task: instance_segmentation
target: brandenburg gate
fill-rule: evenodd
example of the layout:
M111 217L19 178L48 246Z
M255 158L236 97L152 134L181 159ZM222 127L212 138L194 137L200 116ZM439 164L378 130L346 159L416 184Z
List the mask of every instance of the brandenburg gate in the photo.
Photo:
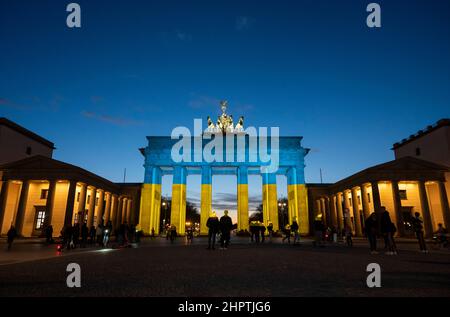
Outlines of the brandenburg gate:
M153 231L159 235L161 202L161 184L163 175L172 175L173 180L170 224L175 226L178 234L185 235L186 199L186 183L188 175L201 175L200 234L207 234L206 222L212 211L212 175L237 175L237 221L238 231L249 229L248 186L248 175L258 175L262 176L262 189L263 221L266 227L270 221L275 231L279 230L278 218L277 175L287 176L288 209L289 223L296 219L299 224L301 234L309 234L308 205L304 174L304 159L309 150L301 146L302 136L279 137L271 127L271 135L257 134L255 128L244 129L244 120L242 116L234 126L232 116L226 114L227 102L221 102L222 112L215 125L208 116L208 127L203 131L201 123L197 133L190 134L187 128L174 129L171 136L147 136L148 145L140 151L145 157L145 175L141 195L140 218L139 224L145 235ZM183 134L183 139L178 138Z

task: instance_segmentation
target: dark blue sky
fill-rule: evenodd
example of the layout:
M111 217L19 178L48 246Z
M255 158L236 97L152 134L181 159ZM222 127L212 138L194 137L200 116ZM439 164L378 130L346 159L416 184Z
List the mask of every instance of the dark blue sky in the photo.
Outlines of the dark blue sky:
M382 29L370 29L365 25L367 1L330 0L288 1L101 1L97 0L79 1L82 11L82 29L66 28L66 5L71 1L42 1L0 0L0 116L5 116L55 142L57 148L54 157L83 167L114 181L122 181L123 169L127 168L127 181L143 181L143 159L137 149L145 145L145 135L168 135L176 125L193 126L192 118L218 115L218 99L229 99L229 112L236 116L245 115L247 126L279 126L282 135L303 135L305 146L312 149L306 160L306 180L318 183L320 167L326 182L333 182L369 166L393 159L391 144L450 114L450 2L446 0L420 1L378 1L382 9Z

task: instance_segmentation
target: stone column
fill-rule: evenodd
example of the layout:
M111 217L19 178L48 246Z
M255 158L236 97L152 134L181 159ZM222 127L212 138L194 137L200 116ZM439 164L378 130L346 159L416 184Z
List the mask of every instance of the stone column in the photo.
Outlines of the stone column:
M320 202L322 218L323 223L326 225L328 220L327 217L327 210L326 205L325 198L321 197L323 198L320 198Z
M26 210L29 191L30 181L25 180L22 184L20 196L15 225L16 230L19 235L22 235L23 224Z
M132 202L132 200L130 199L128 199L127 209L126 220L129 225L132 224L131 219Z
M357 236L361 236L363 235L362 231L362 227L360 213L357 194L357 188L355 187L351 189L352 201L353 209L353 213L355 220L355 224L356 226L355 231Z
M422 216L424 223L424 233L426 238L431 238L433 234L433 229L430 210L427 194L427 193L424 181L418 181L418 188L421 207L422 213L421 217Z
M378 181L372 181L371 184L372 192L372 196L374 208L374 212L375 212L379 213L381 208L381 199L378 185Z
M4 181L2 185L2 188L0 194L0 233L1 235L1 230L3 226L4 216L6 212L6 206L8 195L10 190L11 182L9 181Z
M115 215L114 222L114 226L115 228L119 228L122 222L122 213L123 209L124 201L125 198L123 196L119 196L117 205L118 205L117 211Z
M300 234L304 235L308 235L310 231L309 215L308 204L307 189L305 183L304 175L303 166L294 166L290 167L287 173L288 193L288 203L289 223L293 223L292 222L295 217L299 225L299 230Z
M402 211L402 206L399 191L398 181L392 181L392 189L394 205L394 212L396 216L397 223L396 223L398 235L400 236L404 236L405 232L405 230Z
M110 220L113 228L114 231L116 224L119 204L119 200L117 195L113 193L112 197L111 214L110 212L109 222Z
M72 225L73 214L74 210L75 196L76 194L77 182L73 180L71 180L69 184L68 196L67 199L64 224L66 226Z
M337 193L336 196L336 200L338 215L338 225L341 230L344 228L344 220L342 204L342 193Z
M151 234L153 229L156 235L158 235L160 231L160 220L161 198L161 191L162 173L160 168L156 166L145 166L145 176L141 191L141 196L139 220L139 228L147 235Z
M263 224L267 227L270 221L273 225L273 231L279 231L278 210L277 189L276 178L276 174L272 173L263 173L262 176L263 182L262 180L263 186Z
M361 199L363 214L365 219L366 219L370 216L371 212L370 209L370 205L368 197L367 186L363 184L360 186L361 190Z
M444 227L446 228L450 228L450 211L448 199L444 182L440 181L438 181L440 202L441 205L444 222Z
M353 228L353 225L351 221L350 206L348 197L346 191L343 191L344 210L344 225L350 226L350 228Z
M46 212L44 224L43 228L45 228L48 226L52 224L53 211L56 192L56 188L57 182L56 180L50 180L49 185L46 204Z
M249 226L249 220L248 197L248 172L247 167L238 167L237 187L238 213L238 231L243 230L247 230L248 232Z
M186 186L187 172L185 167L177 166L174 169L172 192L171 218L171 225L174 225L178 234L183 235L185 234L186 200Z
M90 198L88 208L88 216L87 225L89 229L90 229L93 224L94 220L95 208L95 204L96 200L97 192L95 187L92 187L91 190Z
M209 217L212 212L212 174L210 166L202 166L202 172L201 195L201 203L200 210L201 208L200 223L200 235L208 235L208 229L206 225L207 221ZM239 203L238 205L238 219L239 217Z
M86 203L87 189L87 185L83 183L81 185L79 197L78 206L78 223L84 223L85 216L86 210Z
M98 192L99 197L96 211L97 216L96 221L96 226L103 223L104 204L105 194L104 190L99 189Z
M111 207L112 199L112 194L108 192L105 192L105 195L106 199L104 212L103 217L104 217L103 222L104 225L108 225L107 224L110 219Z
M337 228L338 224L337 219L336 200L334 199L336 199L334 195L333 194L330 198L331 216L331 221L332 227Z

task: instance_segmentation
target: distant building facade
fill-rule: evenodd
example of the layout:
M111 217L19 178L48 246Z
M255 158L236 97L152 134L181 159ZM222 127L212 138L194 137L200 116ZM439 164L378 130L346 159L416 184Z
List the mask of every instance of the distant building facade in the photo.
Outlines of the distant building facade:
M55 148L53 143L15 123L5 118L0 118L0 165L33 156L38 155L51 158Z

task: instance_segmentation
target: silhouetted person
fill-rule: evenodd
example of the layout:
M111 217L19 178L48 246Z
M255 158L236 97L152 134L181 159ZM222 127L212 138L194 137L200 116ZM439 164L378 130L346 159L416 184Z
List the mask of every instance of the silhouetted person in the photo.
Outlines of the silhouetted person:
M82 227L81 228L81 245L84 249L86 247L87 239L88 239L88 235L89 231L86 223L83 223Z
M81 227L79 223L77 223L73 225L72 230L72 234L71 232L72 238L73 249L74 248L78 246L80 239ZM71 243L70 240L69 243Z
M316 219L313 224L314 234L315 235L314 246L320 246L322 243L323 237L324 225L321 219Z
M259 230L259 231L261 235L261 243L264 243L265 241L265 236L266 226L265 228L264 223L260 223Z
M290 244L291 230L291 228L289 224L287 224L284 229L284 234L286 235L282 238L282 242L283 244L286 239L288 240L288 244Z
M53 239L53 229L52 225L48 225L45 230L46 242L48 244L50 244L54 242Z
M257 245L259 242L260 237L259 234L259 225L257 221L252 221L250 224L251 242L255 242Z
M12 224L11 226L7 233L7 242L8 246L7 250L10 251L12 247L13 242L17 235L17 232L14 226Z
M428 252L425 241L424 237L423 226L423 222L420 218L420 213L416 211L414 219L413 217L412 220L412 227L418 240L419 246L421 252L426 253Z
M295 218L294 218L292 223L290 227L291 227L291 232L295 233L294 234L294 246L298 241L298 243L300 242L299 231L299 226Z
M221 248L226 249L227 249L230 241L230 232L232 229L233 225L231 217L228 216L228 210L224 210L224 217L223 215L220 219L221 242Z
M377 250L377 234L378 224L377 217L376 213L372 213L365 221L365 232L368 239L370 248L371 254L375 254L378 253Z
M385 244L388 250L386 253L388 255L395 255L397 254L397 250L395 244L395 242L393 236L396 231L395 225L392 222L389 213L385 208L386 207L382 207L381 210L381 232L384 238L385 242Z
M347 246L351 247L353 246L353 242L352 238L353 236L352 227L350 225L346 224L344 230L345 237L347 245Z
M89 242L90 244L94 244L95 243L96 231L95 227L93 226L92 225L89 231Z
M176 227L175 225L171 225L170 228L170 239L171 243L174 243L174 241L177 235Z
M273 233L273 224L270 222L269 222L267 227L269 240L269 243L272 243Z
M208 229L208 248L206 249L210 249L214 250L215 248L216 236L219 231L220 227L220 223L218 218L215 212L214 211L208 219L206 225Z
M112 222L110 221L109 220L107 224L104 228L103 233L103 247L107 247L109 242L110 234L111 236L112 226Z

